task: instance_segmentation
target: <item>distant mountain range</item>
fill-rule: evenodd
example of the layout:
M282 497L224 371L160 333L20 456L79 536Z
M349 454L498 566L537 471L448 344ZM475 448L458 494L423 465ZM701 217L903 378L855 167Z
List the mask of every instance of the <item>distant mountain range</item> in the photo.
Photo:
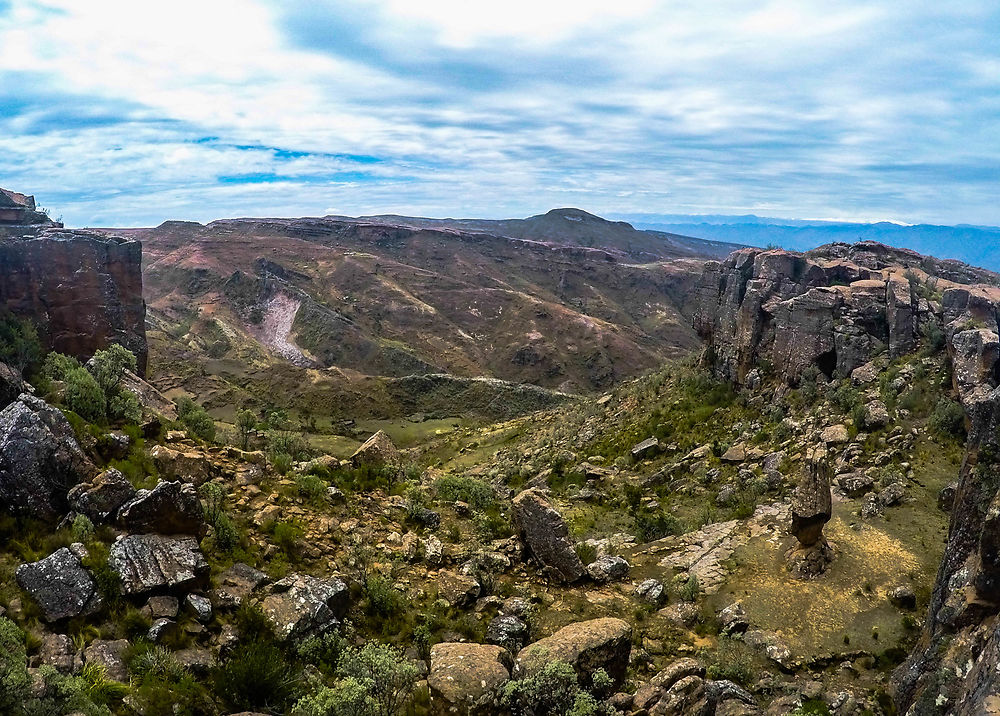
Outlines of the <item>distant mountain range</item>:
M877 241L895 247L912 249L922 254L955 259L995 271L1000 270L1000 227L964 225L946 226L924 224L908 225L888 222L866 223L780 219L754 216L698 215L665 215L639 214L626 217L636 228L687 235L710 240L762 246L773 245L792 250L805 251L833 242Z

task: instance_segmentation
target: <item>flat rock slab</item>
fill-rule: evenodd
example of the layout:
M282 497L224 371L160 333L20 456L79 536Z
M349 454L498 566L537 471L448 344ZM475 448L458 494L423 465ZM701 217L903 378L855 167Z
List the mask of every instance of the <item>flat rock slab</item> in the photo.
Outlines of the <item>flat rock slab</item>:
M41 609L45 620L51 622L93 613L102 607L102 600L89 573L82 565L79 558L65 546L40 561L21 565L16 572L16 581L21 588L28 592Z
M209 566L194 537L171 537L155 534L125 536L112 545L109 557L109 564L121 577L123 593L131 595L140 594L160 589L182 588L195 582L208 573Z
M607 617L571 624L559 630L552 635L527 646L518 653L513 673L519 677L529 676L539 671L552 661L564 661L572 666L586 687L592 674L599 669L604 669L619 685L624 678L628 665L631 648L632 627L629 623L621 619Z

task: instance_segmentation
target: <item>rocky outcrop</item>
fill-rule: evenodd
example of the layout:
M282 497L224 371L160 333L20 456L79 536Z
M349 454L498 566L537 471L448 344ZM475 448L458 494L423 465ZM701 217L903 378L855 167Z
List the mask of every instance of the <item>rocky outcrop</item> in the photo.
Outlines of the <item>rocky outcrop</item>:
M0 413L0 508L51 521L59 517L65 509L67 492L70 488L92 476L97 471L83 453L68 422L61 412L37 398L25 393Z
M436 713L495 713L495 697L500 687L508 681L511 658L508 652L499 646L463 643L438 643L431 648L428 681L432 704Z
M395 445L389 436L384 431L379 430L368 438L352 455L350 459L352 464L356 467L363 467L382 468L390 466L398 466L400 462L400 455Z
M51 622L90 614L100 609L103 601L90 574L84 569L78 556L65 546L40 561L21 565L16 571L16 580L19 586L26 591L39 606L46 621Z
M568 534L568 529L562 517L537 490L530 489L522 492L513 501L513 518L527 545L536 559L562 580L569 583L576 581L586 574L586 570L576 552Z
M513 673L519 678L535 673L552 661L563 661L573 666L583 685L588 686L595 670L602 669L619 685L623 681L628 665L631 648L632 629L628 622L615 618L608 617L570 624L552 635L527 646L518 653Z
M24 383L20 375L12 368L4 363L0 363L0 410L6 407L16 400L19 395L24 391Z
M743 249L725 260L707 264L689 305L695 328L708 344L713 366L721 376L741 384L752 370L764 366L793 382L812 365L827 375L847 376L885 350L894 357L910 352L917 345L926 324L940 320L941 306L922 297L917 289L923 280L944 286L949 279L940 280L942 272L956 279L995 281L998 277L983 270L957 271L939 261L872 242L861 242L852 245L834 244L803 254L779 250Z
M140 242L90 231L47 229L16 238L0 239L0 308L34 321L47 348L86 360L96 351L114 343L121 344L137 355L140 376L146 374L147 348L145 334L145 304L143 299L141 268L142 249Z
M120 575L123 594L131 595L141 594L161 589L183 588L192 585L208 573L209 565L199 548L197 540L192 537L171 537L155 534L128 535L115 542L110 549L109 566Z

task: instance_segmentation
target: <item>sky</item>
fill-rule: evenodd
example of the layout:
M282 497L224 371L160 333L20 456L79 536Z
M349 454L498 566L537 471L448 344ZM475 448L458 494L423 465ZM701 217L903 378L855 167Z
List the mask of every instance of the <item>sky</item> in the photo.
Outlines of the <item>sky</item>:
M34 194L40 203L72 226L148 226L170 219L206 221L223 217L398 213L410 215L495 218L527 216L573 205L601 215L719 214L1000 225L1000 4L993 0L861 0L780 2L731 0L504 0L174 0L164 3L106 0L0 0L0 186Z

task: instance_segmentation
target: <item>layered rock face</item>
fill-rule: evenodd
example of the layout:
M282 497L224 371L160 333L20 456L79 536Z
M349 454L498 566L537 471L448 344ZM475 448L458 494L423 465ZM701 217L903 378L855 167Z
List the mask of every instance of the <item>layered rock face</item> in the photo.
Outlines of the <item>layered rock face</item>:
M141 244L137 241L86 231L53 229L34 232L17 238L0 238L0 308L30 319L36 323L47 348L86 360L96 351L114 343L122 344L137 355L140 375L145 375L147 352L145 332L145 305L142 293Z
M913 351L929 323L939 323L946 314L961 313L964 297L991 293L992 288L962 285L976 283L997 285L997 275L953 261L942 261L868 241L850 245L837 243L801 255L779 250L746 249L736 252L724 261L708 263L688 305L696 329L709 345L714 367L721 376L742 384L750 372L763 366L794 382L807 367L814 366L825 374L846 376L885 350L892 358Z

